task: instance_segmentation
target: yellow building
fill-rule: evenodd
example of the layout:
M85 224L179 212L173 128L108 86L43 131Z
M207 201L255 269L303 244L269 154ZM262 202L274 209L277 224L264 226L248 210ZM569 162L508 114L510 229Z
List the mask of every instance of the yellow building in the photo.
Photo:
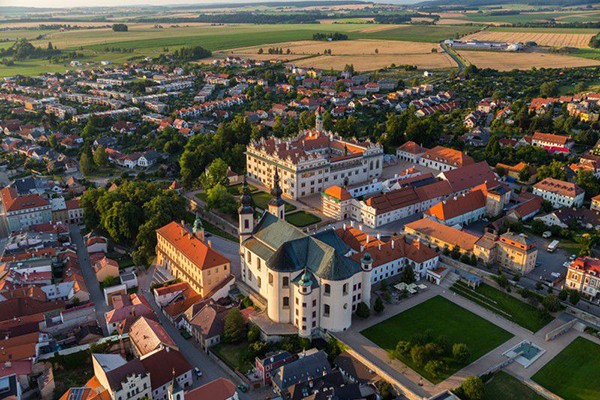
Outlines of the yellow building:
M600 259L589 257L579 257L569 265L564 288L576 290L593 298L597 298L600 291Z
M204 233L199 219L197 219L192 231L182 223L173 222L157 230L157 245L156 249L157 259L157 264L166 269L175 277L189 284L194 291L205 297L230 277L230 261L221 254L212 248L210 242L205 242Z

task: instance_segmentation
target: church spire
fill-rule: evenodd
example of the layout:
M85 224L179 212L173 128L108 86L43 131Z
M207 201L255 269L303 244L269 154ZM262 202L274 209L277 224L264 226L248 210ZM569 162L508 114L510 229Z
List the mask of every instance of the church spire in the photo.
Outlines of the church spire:
M241 200L241 206L239 209L239 213L242 214L246 214L248 213L253 214L254 212L252 205L252 198L248 186L247 182L246 175L244 175L243 182L243 194Z
M273 196L268 205L268 209L270 213L276 216L281 219L285 219L285 203L281 197L283 192L279 184L279 177L278 170L279 169L275 168L274 181L273 187L271 191L271 195Z

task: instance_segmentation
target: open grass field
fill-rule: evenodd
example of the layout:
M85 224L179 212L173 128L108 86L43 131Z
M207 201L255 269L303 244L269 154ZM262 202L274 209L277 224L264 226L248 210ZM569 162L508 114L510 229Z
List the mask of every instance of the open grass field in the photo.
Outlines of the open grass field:
M502 71L509 71L514 69L523 70L527 70L533 67L540 68L571 68L593 66L600 65L600 60L596 60L591 57L587 58L551 53L514 53L508 54L504 52L470 51L461 51L457 52L469 63L475 65L479 68L490 68Z
M544 400L544 397L541 396L517 379L503 371L501 371L494 375L492 380L485 385L485 392L483 400L507 400L511 399L518 400Z
M451 38L455 38L476 32L481 28L477 26L443 25L396 25L398 26L389 25L390 29L383 29L367 31L366 27L360 34L354 35L350 35L351 38L362 38L388 40L398 40L414 42L437 42ZM373 28L381 28L387 25L381 25Z
M480 285L476 290L471 289L461 282L457 282L451 289L466 298L533 332L538 331L552 321L553 317L545 316L537 309L529 304L522 301L489 285L485 284Z
M596 400L600 398L600 381L597 376L600 365L600 346L582 337L578 337L568 346L532 377L533 380L552 392L560 396L566 400Z
M511 338L512 334L468 311L440 296L436 296L412 308L367 329L360 333L386 351L394 350L399 340L409 340L416 335L421 334L427 330L432 330L434 338L444 334L451 343L466 343L472 355L466 364L459 364L455 362L449 362L445 371L437 379L433 379L421 368L416 367L410 358L406 357L400 360L433 383L440 382L453 374L460 369L476 360Z
M571 33L568 29L561 32L546 32L542 31L536 32L522 32L504 31L487 30L466 36L464 39L473 39L483 41L497 41L513 43L533 41L541 46L562 47L587 48L590 40L595 34L593 33Z
M285 216L286 221L295 226L300 228L315 224L321 221L321 218L311 213L304 211L296 211Z
M555 11L525 12L513 15L491 15L488 13L479 13L471 12L464 14L457 18L470 22L478 23L501 24L527 23L532 22L543 22L554 19L560 22L572 22L573 17L580 22L594 22L598 20L597 10L589 11Z

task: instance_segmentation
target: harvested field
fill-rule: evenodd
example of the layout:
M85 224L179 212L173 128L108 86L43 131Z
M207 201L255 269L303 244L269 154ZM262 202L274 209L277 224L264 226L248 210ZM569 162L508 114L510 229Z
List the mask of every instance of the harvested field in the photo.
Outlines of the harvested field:
M299 66L326 69L342 70L346 64L353 64L356 71L369 71L388 67L393 63L397 65L415 65L420 69L432 69L455 68L456 65L449 56L444 53L435 53L433 54L380 55L326 56L319 56L295 61L294 64Z
M360 32L363 33L377 32L384 31L404 26L405 25L403 25L381 24L379 25L369 26L369 27L361 29Z
M513 32L491 31L482 31L464 37L463 40L472 39L484 41L496 41L513 43L530 41L535 42L541 46L564 47L587 48L589 41L594 34L592 33L572 33L534 32Z
M283 58L289 58L290 56L323 54L326 49L331 49L333 56L341 55L375 55L375 49L378 49L379 55L431 54L431 50L435 48L439 50L439 45L430 43L420 42L411 42L391 40L349 40L328 42L322 41L312 41L299 41L279 43L272 47L282 48L285 54L289 48L291 53L280 55ZM265 52L271 46L266 45L264 46L254 46L243 48L228 50L226 54L246 55L254 57L262 47Z
M600 61L565 55L545 53L511 53L510 55L504 52L474 51L459 51L460 55L470 63L475 65L479 68L490 68L502 71L506 71L516 69L527 70L533 67L540 68L573 68L600 65Z

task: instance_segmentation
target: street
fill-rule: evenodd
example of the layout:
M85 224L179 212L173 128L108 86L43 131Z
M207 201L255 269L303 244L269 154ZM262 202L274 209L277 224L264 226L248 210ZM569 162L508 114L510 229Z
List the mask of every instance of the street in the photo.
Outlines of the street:
M105 314L109 309L106 303L95 274L92 269L86 247L83 241L80 226L72 224L70 226L70 234L72 242L77 246L77 254L80 266L81 272L87 287L90 294L90 301L94 304L96 311L96 318L105 336L108 334L105 322Z

